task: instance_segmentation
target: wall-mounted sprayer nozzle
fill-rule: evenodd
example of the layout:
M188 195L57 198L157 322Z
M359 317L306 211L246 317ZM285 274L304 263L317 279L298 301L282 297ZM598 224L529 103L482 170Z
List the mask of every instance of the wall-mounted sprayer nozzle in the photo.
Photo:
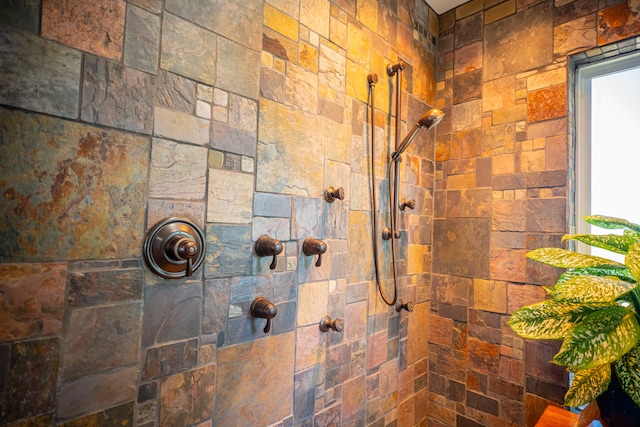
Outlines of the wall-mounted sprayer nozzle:
M444 113L440 109L433 108L426 112L418 121L412 130L402 141L396 151L392 153L391 157L393 161L397 161L400 155L404 152L421 129L429 130L431 128L437 125L444 117Z

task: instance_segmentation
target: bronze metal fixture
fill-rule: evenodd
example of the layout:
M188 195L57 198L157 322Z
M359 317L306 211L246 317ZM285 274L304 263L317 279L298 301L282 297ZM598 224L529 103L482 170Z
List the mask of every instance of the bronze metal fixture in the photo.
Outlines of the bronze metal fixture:
M343 321L339 318L332 320L330 316L326 315L320 320L319 327L322 332L326 332L330 329L340 333L343 329Z
M155 225L146 236L143 248L143 253L146 263L153 273L167 279L175 279L192 276L193 272L201 265L205 254L204 245L205 239L202 230L190 220L183 218L173 217L164 220Z
M324 191L324 195L325 199L328 203L332 203L335 199L344 200L344 191L343 187L340 187L336 189L334 187L330 186Z
M400 69L400 71L404 70L405 66L404 62L400 61L400 62L393 64L388 64L387 67L387 74L390 76L394 76Z
M276 256L282 252L283 248L283 244L279 240L269 237L265 235L261 235L257 240L254 246L255 251L258 256L273 256L273 259L270 265L270 269L272 270L276 268L277 261Z
M411 210L415 209L415 207L416 203L414 199L407 200L403 198L401 198L399 204L399 209L403 211L407 208L411 209Z
M318 259L316 263L315 262L316 267L320 267L322 260L322 254L326 253L327 245L321 240L310 237L307 237L303 243L303 251L305 255L309 256L318 255Z
M275 305L269 301L264 297L260 296L255 299L252 303L250 307L250 312L253 317L267 319L267 322L263 331L265 334L270 332L271 324L271 320L275 317L277 313L277 309Z
M396 311L400 313L403 309L407 311L408 312L413 312L414 310L414 303L411 302L403 303L402 300L399 300L397 305L396 306Z

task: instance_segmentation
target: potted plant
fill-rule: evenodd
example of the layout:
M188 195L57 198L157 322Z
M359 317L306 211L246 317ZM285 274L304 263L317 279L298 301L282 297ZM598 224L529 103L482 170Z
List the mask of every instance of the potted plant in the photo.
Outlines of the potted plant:
M640 399L640 226L623 219L601 216L591 216L583 218L590 224L606 229L624 229L623 234L587 234L565 235L562 241L573 240L626 256L624 264L606 258L584 254L560 248L540 248L527 253L528 258L549 265L565 269L554 286L545 288L551 297L540 302L520 308L513 313L508 323L515 332L524 338L562 340L561 347L551 362L565 367L573 374L573 380L565 396L565 406L579 406L589 403L607 391L612 380L617 380L632 402L632 410L639 410ZM618 392L615 398L624 397L624 393ZM600 403L604 418L605 411Z

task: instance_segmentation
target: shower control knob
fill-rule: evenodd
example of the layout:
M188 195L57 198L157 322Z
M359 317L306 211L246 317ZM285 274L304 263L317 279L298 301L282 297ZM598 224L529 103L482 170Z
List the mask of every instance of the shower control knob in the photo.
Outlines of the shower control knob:
M303 245L303 251L305 255L309 256L318 255L318 259L316 263L315 262L316 267L320 267L322 260L322 256L326 251L327 247L326 243L321 240L309 237L304 240Z
M322 318L320 322L319 327L322 332L326 332L330 329L340 333L343 329L343 321L339 318L332 320L330 316L327 315Z
M400 311L405 310L408 312L413 312L414 310L414 303L412 302L402 303L402 300L400 300L396 306L396 311L398 312L402 312Z
M340 187L336 189L334 187L330 186L324 192L325 199L328 203L332 203L335 199L344 200L344 191L343 187Z
M267 319L267 322L263 331L265 334L270 332L271 324L271 320L275 317L277 313L277 309L275 305L269 301L264 297L260 296L255 299L252 303L250 307L250 312L253 317Z
M283 248L283 244L278 240L269 237L265 235L261 235L257 240L254 247L256 254L260 256L273 256L273 259L270 265L270 269L275 269L277 261L276 256L282 252Z
M400 210L405 210L405 208L408 208L412 210L415 209L416 203L414 199L408 200L407 200L403 198L400 201L399 206Z

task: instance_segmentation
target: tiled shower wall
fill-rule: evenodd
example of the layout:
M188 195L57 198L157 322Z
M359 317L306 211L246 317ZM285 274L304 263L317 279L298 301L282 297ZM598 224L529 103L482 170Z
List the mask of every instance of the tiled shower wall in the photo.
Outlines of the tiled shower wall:
M557 350L557 343L526 341L516 336L505 323L517 307L544 299L543 285L553 285L557 273L525 259L525 252L542 246L561 246L560 237L571 229L569 213L573 189L571 172L573 120L567 113L572 111L572 66L589 58L606 58L640 49L640 1L570 0L539 1L533 0L473 0L439 17L437 103L452 118L439 127L436 145L436 190L434 196L433 269L430 325L429 426L532 426L548 404L562 404L567 382L565 371L549 362Z
M402 214L399 250L400 298L416 303L414 313L398 313L381 302L372 279L370 147L367 74L376 72L376 175L383 178L393 132L394 80L385 74L387 63L403 60L403 134L435 100L437 17L422 0L267 0L188 0L6 0L0 11L0 425L263 426L425 426L427 417L428 339L435 138L423 132L409 149L402 164L403 197L416 200L416 209ZM194 277L168 281L155 276L143 265L142 246L146 231L162 219L174 216L189 217L206 231L206 259ZM253 255L253 243L263 233L281 240L285 248L272 272L269 260ZM268 335L263 332L264 321L249 317L250 302L261 295L276 303L279 312ZM301 242L308 236L324 239L329 247L319 268L301 251ZM344 319L344 332L321 333L317 324L325 314ZM344 187L346 198L328 205L322 195L327 186ZM384 277L390 277L388 241L380 253ZM376 180L380 201L386 197L387 181Z

